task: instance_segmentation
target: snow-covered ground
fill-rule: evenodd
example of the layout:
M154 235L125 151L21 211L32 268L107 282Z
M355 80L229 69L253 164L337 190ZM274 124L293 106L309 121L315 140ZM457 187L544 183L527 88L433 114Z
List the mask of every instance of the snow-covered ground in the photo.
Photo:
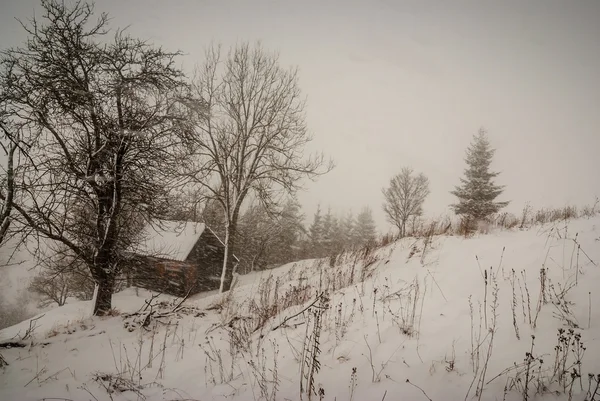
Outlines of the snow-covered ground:
M406 239L374 251L344 255L335 261L301 261L270 271L242 276L227 299L213 293L197 295L179 306L179 301L163 295L144 308L152 293L131 288L114 296L114 304L121 316L90 318L90 302L73 303L47 312L43 316L0 331L0 342L25 337L26 348L0 349L8 364L0 374L0 400L68 399L73 400L259 400L289 400L310 399L299 391L314 387L312 399L343 400L522 400L525 386L531 399L566 399L583 400L600 371L600 292L600 217L534 227L525 231L498 231L468 239L442 236L427 240ZM582 376L572 375L573 367Z

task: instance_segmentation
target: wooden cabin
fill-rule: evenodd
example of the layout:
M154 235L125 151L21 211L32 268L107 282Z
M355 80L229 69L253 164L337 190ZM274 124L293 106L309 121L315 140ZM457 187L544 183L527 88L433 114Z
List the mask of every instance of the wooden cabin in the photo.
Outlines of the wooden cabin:
M139 287L180 297L190 294L219 289L224 256L224 244L212 230L203 223L157 220L149 224L142 230L139 241L130 249L130 264L132 284ZM239 260L233 255L229 268L225 285L225 290L229 289L233 275L233 270Z

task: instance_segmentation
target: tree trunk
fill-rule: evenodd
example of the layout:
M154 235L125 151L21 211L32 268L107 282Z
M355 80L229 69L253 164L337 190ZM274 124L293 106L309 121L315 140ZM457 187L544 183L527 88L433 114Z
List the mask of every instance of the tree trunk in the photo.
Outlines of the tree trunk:
M131 269L129 265L126 271L126 287L129 288L133 286L133 279Z
M112 307L112 296L114 289L115 280L114 273L101 272L96 280L98 286L97 293L94 306L93 315L98 316L104 316L108 314Z
M233 259L233 252L240 207L243 197L234 210L231 219L227 223L225 229L225 237L224 241L225 245L222 271L221 275L219 293L229 290L233 279L233 266L229 270L230 260Z
M58 306L64 306L66 302L67 294L67 285L63 283L61 290L61 293L60 293Z
M6 173L6 187L7 193L4 198L4 203L0 219L0 244L3 244L8 232L11 222L10 218L13 205L15 180L14 165L14 155L17 149L17 146L15 142L11 142L8 157Z
M230 257L230 242L231 244L230 238L232 237L230 231L230 225L228 224L225 229L225 236L224 243L225 245L224 250L224 254L222 271L221 275L219 293L222 293L229 290L229 285L232 281L227 282L228 265Z
M254 272L255 271L255 267L257 258L256 254L252 259L250 268L250 272Z

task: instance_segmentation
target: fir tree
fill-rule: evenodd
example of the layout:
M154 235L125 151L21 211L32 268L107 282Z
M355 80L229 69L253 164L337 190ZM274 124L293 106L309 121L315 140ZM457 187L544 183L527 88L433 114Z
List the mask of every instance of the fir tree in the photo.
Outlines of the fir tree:
M332 220L331 235L331 252L337 254L343 250L344 246L344 235L342 221L339 217L334 216Z
M324 225L323 256L329 256L340 253L344 247L345 235L343 222L329 211L328 212L324 219Z
M356 243L360 246L374 242L376 238L376 230L375 223L372 216L372 212L369 207L365 207L357 217L356 225L354 230Z
M324 229L323 224L323 219L321 213L320 205L319 205L314 215L312 224L309 229L309 240L311 244L312 250L311 254L317 257L319 257L321 253L322 249Z
M509 202L495 202L495 199L503 192L504 186L495 185L493 179L499 175L499 173L490 171L490 167L495 150L491 148L486 132L483 128L473 137L472 142L466 152L465 162L468 164L465 170L465 177L460 179L461 185L456 187L451 193L458 198L458 203L451 205L456 214L465 216L475 221L484 219L497 212L502 208L508 205Z
M323 227L321 249L322 253L323 254L319 256L326 256L331 254L333 247L333 238L334 234L333 229L333 222L334 218L331 212L331 208L329 208L327 213L323 219Z
M341 230L341 239L342 247L348 249L352 248L354 245L353 239L354 239L355 220L353 215L350 211L346 216L340 224Z
M295 199L290 199L283 207L282 215L280 220L281 230L279 237L279 241L281 245L279 254L274 258L273 263L278 262L282 264L299 258L300 247L299 244L301 237L305 231L303 223L304 217L301 211L300 206Z
M268 210L262 205L250 206L240 218L236 241L236 254L241 260L238 269L246 272L284 264L300 257L300 250L299 241L304 232L303 221L299 205L294 199L290 199L278 210L274 212Z
M268 265L267 261L268 251L272 249L273 243L278 234L278 227L266 211L262 205L251 205L243 214L240 218L237 233L235 254L241 261L238 267L238 271L248 272L263 269Z

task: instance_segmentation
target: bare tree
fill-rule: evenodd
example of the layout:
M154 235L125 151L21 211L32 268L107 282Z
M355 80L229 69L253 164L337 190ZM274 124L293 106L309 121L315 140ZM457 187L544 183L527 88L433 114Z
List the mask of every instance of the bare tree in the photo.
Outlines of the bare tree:
M48 270L44 270L33 278L28 287L29 290L40 295L44 299L38 304L43 307L54 303L59 307L65 305L70 291L70 286L68 282L68 278L66 273L56 273Z
M301 178L313 178L330 170L334 165L326 163L322 155L304 156L304 148L312 139L307 130L304 113L305 103L301 97L297 69L285 69L280 66L277 54L268 53L259 45L242 44L230 50L223 60L219 46L212 46L206 53L206 62L199 70L188 102L195 126L195 152L191 176L193 183L203 190L204 196L220 204L225 216L225 255L221 279L220 292L228 289L232 276L228 266L234 244L240 211L245 199L251 194L269 209L279 202L284 193L292 194L297 191Z
M42 268L39 272L33 279L29 287L30 290L39 294L44 298L44 302L56 302L58 306L63 306L69 297L73 297L82 300L88 300L92 299L95 287L93 279L87 266L67 247L60 245L58 251L52 250L48 257L40 258L38 268Z
M160 215L168 202L168 186L172 174L179 168L178 155L183 145L179 135L184 125L174 97L184 85L182 72L173 66L179 53L168 52L118 31L109 39L108 15L102 14L96 19L92 5L80 2L69 5L59 0L42 0L43 16L22 25L29 37L24 46L3 51L0 56L0 109L5 111L4 127L21 124L23 136L19 139L27 145L27 162L23 167L19 202L12 202L14 218L34 231L40 240L64 245L88 267L98 288L93 313L101 316L110 310L114 286L123 252L133 241L131 222ZM9 201L8 195L2 194L3 202Z
M426 197L429 193L429 182L427 177L423 173L415 174L412 168L404 167L399 174L395 175L390 181L389 187L382 189L384 200L383 209L389 222L393 224L399 229L401 238L406 235L406 224L412 216L420 216L422 213L422 206Z

